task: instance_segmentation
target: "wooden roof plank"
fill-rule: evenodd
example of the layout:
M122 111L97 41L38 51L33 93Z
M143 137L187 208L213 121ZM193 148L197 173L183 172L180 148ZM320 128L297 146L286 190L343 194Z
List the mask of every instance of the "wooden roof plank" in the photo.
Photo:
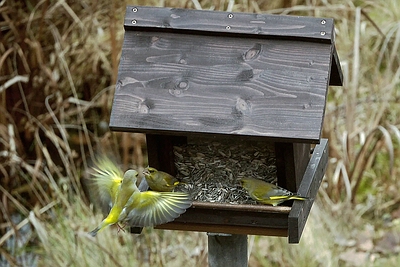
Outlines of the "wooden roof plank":
M126 15L124 25L126 30L144 30L148 31L161 29L165 31L177 31L195 33L200 33L209 32L206 34L218 33L218 35L243 34L247 34L258 35L260 39L264 36L284 38L296 38L313 40L323 42L332 43L334 34L334 23L332 18L320 18L300 16L290 16L263 14L228 12L186 9L172 8L157 8L142 6L128 6L126 10Z
M293 138L310 142L319 142L322 125L331 56L331 44L318 44L300 41L262 40L245 38L187 35L159 32L141 32L125 36L110 124L111 130L125 130L143 132L207 133L258 136L277 138Z

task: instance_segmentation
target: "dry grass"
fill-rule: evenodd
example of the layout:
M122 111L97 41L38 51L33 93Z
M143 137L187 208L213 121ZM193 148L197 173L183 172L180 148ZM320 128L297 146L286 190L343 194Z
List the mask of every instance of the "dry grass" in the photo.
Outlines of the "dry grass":
M142 156L143 136L137 135L110 133L107 128L123 33L122 26L125 1L43 1L0 1L0 130L0 210L2 215L0 223L1 265L6 259L11 266L21 265L28 252L34 252L31 260L42 266L122 266L138 264L152 266L206 266L206 238L205 234L149 230L139 236L116 232L113 228L107 229L96 239L89 238L85 233L102 219L87 206L83 181L90 160L97 151L107 151L119 156L125 166L143 166ZM345 79L344 87L330 87L323 135L330 140L330 164L321 191L318 206L314 207L300 245L288 245L285 238L251 237L250 266L327 266L358 265L347 259L359 257L366 266L395 266L400 260L396 250L383 251L385 237L400 233L398 208L400 181L397 177L400 171L400 53L400 0L362 1L338 0L334 5L322 0L293 0L277 1L251 0L229 1L164 0L160 1L129 1L131 5L149 5L294 15L323 16L335 18L337 47Z
M137 235L123 232L117 233L117 227L112 227L105 230L95 238L87 234L88 229L93 228L103 217L94 215L83 203L76 203L73 208L66 214L62 215L66 218L56 224L49 224L41 223L45 233L44 237L39 236L42 243L42 251L38 251L39 255L39 266L90 266L133 266L137 265L144 266L183 266L187 264L196 265L206 260L206 234L198 233L181 234L182 232L163 231L159 230L145 229L141 235Z

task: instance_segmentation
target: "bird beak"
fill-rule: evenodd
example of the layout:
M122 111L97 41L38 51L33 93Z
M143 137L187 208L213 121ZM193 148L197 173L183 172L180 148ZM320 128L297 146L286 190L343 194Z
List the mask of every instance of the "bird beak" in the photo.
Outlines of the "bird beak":
M148 169L149 168L147 168L143 170L143 175L150 175L150 173Z

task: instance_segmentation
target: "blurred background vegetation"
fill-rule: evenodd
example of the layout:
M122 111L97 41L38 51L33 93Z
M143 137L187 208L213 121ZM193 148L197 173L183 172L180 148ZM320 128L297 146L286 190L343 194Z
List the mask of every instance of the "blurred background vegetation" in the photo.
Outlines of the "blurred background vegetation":
M123 36L123 21L126 5L144 5L305 16L330 17L335 19L337 48L345 79L344 87L331 87L329 91L323 135L330 143L329 167L299 245L287 245L287 238L249 236L249 266L398 266L400 247L400 122L400 0L369 1L365 0L287 0L277 1L255 0L208 0L88 1L41 0L11 1L1 0L0 5L0 154L0 240L0 266L129 266L140 264L146 266L207 266L207 238L204 233L168 231L145 229L143 235L117 234L113 227L105 231L95 239L88 238L86 232L103 219L101 214L95 213L87 200L84 180L88 178L87 169L94 154L103 151L112 152L125 167L141 167L146 164L145 141L142 135L111 132L107 129Z

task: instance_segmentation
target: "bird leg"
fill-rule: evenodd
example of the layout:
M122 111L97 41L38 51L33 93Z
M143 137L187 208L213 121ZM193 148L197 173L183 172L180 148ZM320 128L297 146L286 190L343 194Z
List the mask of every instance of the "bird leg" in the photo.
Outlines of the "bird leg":
M116 225L118 230L117 231L118 234L120 231L125 232L125 229L124 229L127 224L128 223L124 223L121 225L117 223Z

